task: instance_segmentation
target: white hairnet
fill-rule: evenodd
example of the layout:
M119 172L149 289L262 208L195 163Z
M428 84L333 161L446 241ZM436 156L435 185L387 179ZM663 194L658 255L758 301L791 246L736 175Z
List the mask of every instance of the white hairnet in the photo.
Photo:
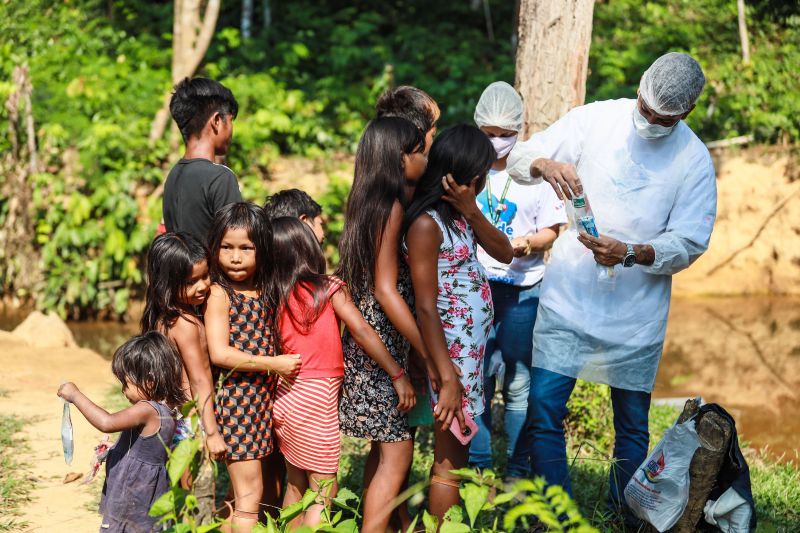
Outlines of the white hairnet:
M696 60L687 54L671 52L660 57L646 70L641 79L640 86L640 94L649 108L657 114L670 116L683 114L690 109L700 95L705 83L705 79L702 69Z
M518 132L522 129L523 117L523 106L522 99L514 88L506 82L499 81L491 84L484 90L476 106L474 117L475 122L479 127L486 126L493 126Z

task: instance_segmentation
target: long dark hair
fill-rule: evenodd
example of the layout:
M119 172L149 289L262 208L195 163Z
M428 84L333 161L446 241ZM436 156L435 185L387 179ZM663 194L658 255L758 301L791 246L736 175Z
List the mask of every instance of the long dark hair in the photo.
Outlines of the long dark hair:
M337 273L349 287L356 302L374 286L374 267L377 249L379 245L394 202L399 201L405 205L404 192L405 183L403 155L424 151L424 133L407 120L397 117L385 117L372 120L364 130L357 149L353 185L347 200L344 227L339 246L341 261Z
M294 217L280 217L273 220L273 281L280 317L284 311L294 325L302 332L307 333L309 329L319 317L327 302L327 276L325 275L326 263L322 250L311 229L305 223ZM300 312L298 316L289 306L289 300L293 293ZM301 291L308 292L313 303L309 305L307 299L302 297Z
M132 338L119 347L114 353L112 361L112 371L124 388L127 382L139 388L148 400L163 402L172 407L177 407L183 404L187 399L182 388L182 365L180 357L174 345L162 334L156 331L152 331Z
M458 212L446 202L441 199L445 192L441 182L443 176L451 174L456 182L461 185L469 184L476 176L485 182L485 177L496 157L496 153L487 136L476 127L467 125L457 125L443 131L433 142L429 155L428 165L425 172L417 184L413 200L406 211L403 228L404 234L415 219L431 208L437 212L448 231L459 232L454 221L461 217ZM483 188L479 182L478 187Z
M255 246L256 268L253 281L258 295L270 313L274 312L276 302L271 287L272 268L273 264L271 260L272 236L272 225L263 210L255 204L246 202L240 202L227 205L217 211L211 225L208 237L209 249L211 261L210 270L213 281L218 284L228 293L232 293L232 288L230 282L219 265L219 255L221 244L228 229L237 228L246 230L249 238Z
M208 261L208 252L204 245L190 234L180 232L176 233L166 233L157 237L150 246L147 257L147 283L145 308L140 322L141 332L158 331L166 332L183 312L179 300L184 295L186 279L191 275L194 265L202 261Z

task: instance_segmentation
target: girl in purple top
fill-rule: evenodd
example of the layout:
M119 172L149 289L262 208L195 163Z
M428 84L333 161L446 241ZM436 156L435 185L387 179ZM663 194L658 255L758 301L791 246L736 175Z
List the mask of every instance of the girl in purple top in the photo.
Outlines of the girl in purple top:
M185 400L181 384L181 361L174 347L165 336L156 331L131 338L115 352L112 363L112 370L121 383L123 393L133 405L116 413L110 413L94 403L80 391L74 383L65 383L59 388L58 395L75 406L95 428L105 433L121 432L119 439L109 451L106 461L106 479L99 508L103 516L100 532L150 533L156 529L157 517L151 517L148 513L153 503L170 488L166 469L167 449L175 431L174 408L180 406Z

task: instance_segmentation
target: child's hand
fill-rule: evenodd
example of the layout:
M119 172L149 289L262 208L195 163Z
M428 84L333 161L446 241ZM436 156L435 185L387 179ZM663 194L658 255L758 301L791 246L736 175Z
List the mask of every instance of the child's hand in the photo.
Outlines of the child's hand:
M441 388L441 378L438 370L434 362L430 359L426 361L426 371L431 383L432 389L438 394Z
M80 391L74 383L70 382L66 382L61 385L58 390L57 395L67 401L73 403L75 398Z
M227 451L227 447L224 440L219 432L215 432L215 433L207 435L205 444L210 456L216 460L222 459Z
M440 422L444 431L448 430L454 417L458 419L462 432L466 427L461 406L462 405L463 387L458 379L447 381L443 384L439 393L438 402L434 408L433 413L436 420Z
M272 358L273 370L285 378L292 378L299 372L301 365L300 354L282 354Z
M397 408L400 412L408 412L416 405L416 397L414 389L409 378L405 373L401 377L393 381L393 386L399 397Z
M481 191L475 191L475 185L479 179L477 175L468 185L459 185L452 176L448 174L441 179L445 193L441 199L448 203L460 213L466 217L480 212L475 199L477 194Z

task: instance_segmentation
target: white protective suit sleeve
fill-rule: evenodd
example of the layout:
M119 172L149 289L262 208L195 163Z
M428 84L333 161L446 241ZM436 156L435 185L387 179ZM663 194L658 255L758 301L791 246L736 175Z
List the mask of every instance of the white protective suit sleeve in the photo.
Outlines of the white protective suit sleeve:
M647 273L661 275L672 275L686 268L704 253L708 247L716 213L716 184L715 171L710 157L706 157L706 163L695 170L691 171L679 188L671 211L665 232L646 243L652 246L655 252L655 259L652 265L640 267Z
M507 172L512 179L521 184L528 185L541 182L541 178L533 178L530 173L530 166L536 159L543 158L575 164L579 161L583 149L584 135L587 130L584 126L587 105L573 109L546 129L533 135L529 140L517 143L512 150L507 161Z

